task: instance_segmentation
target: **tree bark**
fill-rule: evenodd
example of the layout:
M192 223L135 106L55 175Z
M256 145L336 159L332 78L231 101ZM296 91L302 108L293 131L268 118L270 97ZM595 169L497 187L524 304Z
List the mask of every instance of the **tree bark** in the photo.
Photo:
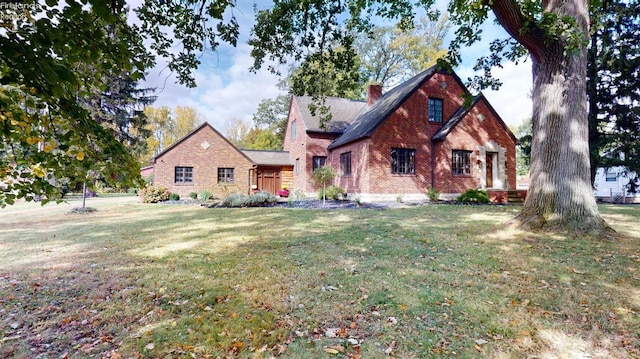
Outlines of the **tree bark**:
M530 185L522 211L515 218L518 225L526 229L588 233L595 236L604 235L609 228L599 214L590 180L590 164L586 88L587 49L585 44L570 48L563 38L540 32L526 21L515 0L494 0L492 8L503 27L530 51L533 63L533 121L531 160L531 178ZM565 1L543 1L544 11L552 12L560 18L570 16L576 20L576 30L588 38L589 29L588 0L569 0Z

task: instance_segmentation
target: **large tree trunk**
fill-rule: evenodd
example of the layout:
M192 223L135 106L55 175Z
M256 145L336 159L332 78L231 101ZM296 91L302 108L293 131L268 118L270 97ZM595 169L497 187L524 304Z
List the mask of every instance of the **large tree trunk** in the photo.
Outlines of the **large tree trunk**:
M576 45L548 33L543 29L528 26L515 0L494 0L492 8L498 19L508 32L529 50L533 61L533 121L531 160L531 182L523 208L516 218L519 225L528 229L570 231L602 235L606 233L608 227L599 214L590 180L590 164L586 88L587 49L586 44ZM576 20L577 25L574 30L588 38L588 27L589 17L587 0L547 1L542 2L544 11L554 13L560 18L570 16Z
M522 210L517 219L523 227L536 229L567 230L585 232L602 233L606 226L599 215L590 178L590 155L589 151L586 88L586 50L582 48L579 54L563 54L562 49L550 49L533 61L533 133L531 157L531 184Z

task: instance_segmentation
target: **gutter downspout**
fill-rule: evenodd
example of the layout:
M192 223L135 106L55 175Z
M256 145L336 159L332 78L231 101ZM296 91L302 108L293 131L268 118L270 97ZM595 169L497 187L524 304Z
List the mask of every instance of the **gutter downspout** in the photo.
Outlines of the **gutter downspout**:
M431 160L431 188L435 188L435 153L434 149L435 145L434 144L434 140L432 139L430 144Z

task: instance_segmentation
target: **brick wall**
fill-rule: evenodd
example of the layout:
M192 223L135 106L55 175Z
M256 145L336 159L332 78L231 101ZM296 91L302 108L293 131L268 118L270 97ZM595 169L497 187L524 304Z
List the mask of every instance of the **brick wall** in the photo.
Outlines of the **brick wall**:
M288 151L292 162L299 164L298 174L294 172L291 190L300 190L306 193L310 193L318 190L314 184L312 173L313 169L313 156L326 156L329 163L329 152L326 147L338 136L334 134L315 133L313 132L308 133L300 113L298 105L294 98L291 104L285 137L283 144L283 150ZM291 132L291 127L294 120L296 124L296 137L292 138Z
M370 193L405 194L412 194L425 193L426 189L431 186L431 138L441 127L444 122L461 106L463 101L459 95L463 93L463 89L451 75L435 74L431 79L409 97L373 134L371 139L369 165L370 171ZM398 148L416 149L415 174L391 174L391 151L393 147ZM443 99L443 123L428 122L428 101L430 97Z
M370 193L369 151L370 139L365 139L338 148L333 150L330 155L330 165L337 170L338 174L335 181L335 184L345 189L349 193ZM351 174L347 176L341 174L340 155L347 152L351 152Z
M300 190L306 193L306 180L301 169L306 167L306 150L304 146L306 134L306 128L302 119L297 102L295 101L295 97L293 97L291 103L288 120L283 143L283 150L289 152L291 161L295 164L299 165L299 169L294 166L294 172L292 180L292 190ZM294 120L296 124L296 134L295 138L292 138L292 132L291 128Z
M508 187L515 188L515 142L486 104L481 100L450 133L444 141L433 143L435 154L432 164L432 137L463 103L461 95L465 89L451 76L443 74L435 74L431 79L415 92L385 121L375 130L370 139L365 139L333 149L331 155L331 164L336 170L340 168L339 158L341 153L352 151L352 175L348 177L338 177L337 184L345 188L351 193L355 192L375 194L423 194L432 184L432 168L435 188L444 193L459 193L471 188L479 188L481 182L479 178L481 174L478 161L478 148L490 142L505 149L506 172ZM391 148L415 149L415 174L393 174L391 168ZM453 175L451 169L452 149L471 151L472 174L468 175ZM428 122L428 101L430 97L443 99L443 123ZM484 117L482 122L477 120L481 112Z
M503 189L516 189L515 142L507 130L503 127L484 102L480 100L458 124L447 137L445 141L436 143L437 156L436 161L436 178L438 178L435 188L444 193L459 193L471 188L481 188L481 177L485 175L483 171L483 159L479 148L491 142L505 149L506 173L506 183L501 184ZM451 169L451 153L453 149L471 151L471 176L453 175ZM485 118L480 122L480 114Z
M177 193L183 198L187 198L191 192L199 192L205 189L209 190L217 197L222 198L231 193L249 193L249 171L253 166L250 160L245 157L239 150L232 145L219 133L206 123L193 133L156 158L154 165L154 183L164 185L173 193ZM175 183L175 166L193 167L193 183ZM233 168L235 183L226 185L217 183L218 168Z

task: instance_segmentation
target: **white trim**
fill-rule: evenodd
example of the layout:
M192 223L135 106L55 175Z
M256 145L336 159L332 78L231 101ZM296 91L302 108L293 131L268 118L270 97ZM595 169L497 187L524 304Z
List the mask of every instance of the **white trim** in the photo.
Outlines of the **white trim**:
M492 158L493 164L493 187L489 189L509 189L506 167L506 149L493 141L489 141L482 146L477 147L477 160L478 166L476 167L480 186L481 189L487 189L486 176L486 162L487 152L492 153L492 152L498 154Z

